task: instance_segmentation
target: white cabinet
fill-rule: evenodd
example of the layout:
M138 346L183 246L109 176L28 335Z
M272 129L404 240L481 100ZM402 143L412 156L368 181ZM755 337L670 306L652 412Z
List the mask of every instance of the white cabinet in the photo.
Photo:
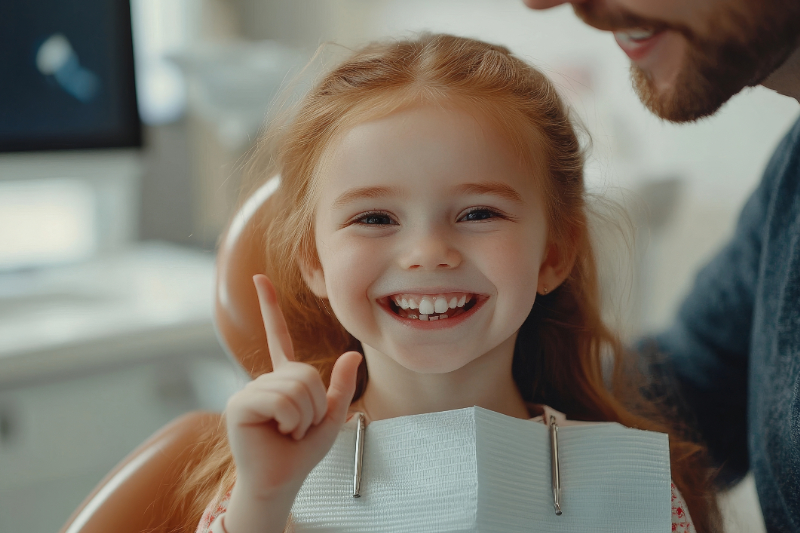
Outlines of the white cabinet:
M202 405L202 398L196 394L198 387L227 388L234 366L225 360L219 348L212 345L207 353L128 366L83 377L0 391L0 419L4 428L0 442L0 531L52 532L57 530L102 477L120 460L156 430L186 411L214 406ZM209 372L204 372L206 383L197 383L197 366L218 367L219 383L208 380Z
M164 245L149 245L84 264L45 271L0 275L0 532L51 533L58 530L95 485L125 456L159 428L183 413L195 409L222 410L225 400L245 379L219 346L212 324L213 255Z

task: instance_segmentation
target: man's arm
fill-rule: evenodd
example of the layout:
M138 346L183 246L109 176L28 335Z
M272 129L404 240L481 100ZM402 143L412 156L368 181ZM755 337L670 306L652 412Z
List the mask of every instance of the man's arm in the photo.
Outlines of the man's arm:
M701 270L689 295L683 303L673 326L658 336L642 341L638 347L648 360L651 374L677 403L682 413L708 446L714 463L722 467L719 480L723 484L734 483L748 471L747 428L748 367L754 307L762 265L762 250L770 207L781 172L782 155L792 150L799 122L781 143L766 170L761 183L743 208L733 238L708 265Z

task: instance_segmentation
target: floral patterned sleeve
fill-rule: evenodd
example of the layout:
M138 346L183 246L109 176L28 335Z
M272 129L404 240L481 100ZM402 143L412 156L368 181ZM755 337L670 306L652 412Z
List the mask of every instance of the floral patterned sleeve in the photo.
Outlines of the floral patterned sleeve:
M228 503L232 492L228 491L228 493L217 503L212 502L205 510L198 525L195 533L226 533L222 526L221 517L226 512Z
M684 500L674 483L671 483L671 490L672 525L672 532L677 533L696 533L688 509Z

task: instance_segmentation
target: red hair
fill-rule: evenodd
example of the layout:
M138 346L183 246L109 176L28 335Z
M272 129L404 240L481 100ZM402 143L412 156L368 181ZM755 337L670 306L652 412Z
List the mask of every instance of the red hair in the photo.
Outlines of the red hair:
M301 102L290 122L273 127L257 146L251 168L263 179L280 173L282 183L269 201L269 218L263 221L266 255L266 273L274 283L295 344L296 358L315 366L327 384L335 359L346 350L360 349L360 343L341 326L325 301L313 295L303 280L299 264L318 265L313 229L319 168L336 138L354 125L416 104L451 105L479 113L506 137L539 182L545 200L550 242L576 261L564 284L545 296L538 297L518 336L513 363L513 376L525 401L548 404L573 419L618 422L627 426L669 433L673 479L686 501L698 532L714 531L719 518L702 447L681 437L640 394L620 339L603 323L596 261L589 233L582 150L568 111L551 82L544 75L502 47L470 39L427 33L415 39L369 44L327 74ZM185 521L184 530L193 532L205 507L232 487L235 480L235 468L224 433L220 432L209 437L205 461L189 472L177 504ZM272 370L266 348L257 354L244 354L243 363L253 377ZM356 398L363 392L368 378L365 365L361 365Z

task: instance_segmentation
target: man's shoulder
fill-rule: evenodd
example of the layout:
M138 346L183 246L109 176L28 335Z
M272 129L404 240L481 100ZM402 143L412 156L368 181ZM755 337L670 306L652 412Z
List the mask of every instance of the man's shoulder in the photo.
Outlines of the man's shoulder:
M800 195L796 194L800 180L800 118L798 118L783 137L775 149L765 169L760 183L743 209L740 218L740 229L755 229L759 233L773 222L778 222L778 226L783 226L782 216L795 209L795 204L800 201Z
M783 138L774 152L765 172L767 179L770 175L791 173L796 174L800 173L800 141L800 118L798 118Z

